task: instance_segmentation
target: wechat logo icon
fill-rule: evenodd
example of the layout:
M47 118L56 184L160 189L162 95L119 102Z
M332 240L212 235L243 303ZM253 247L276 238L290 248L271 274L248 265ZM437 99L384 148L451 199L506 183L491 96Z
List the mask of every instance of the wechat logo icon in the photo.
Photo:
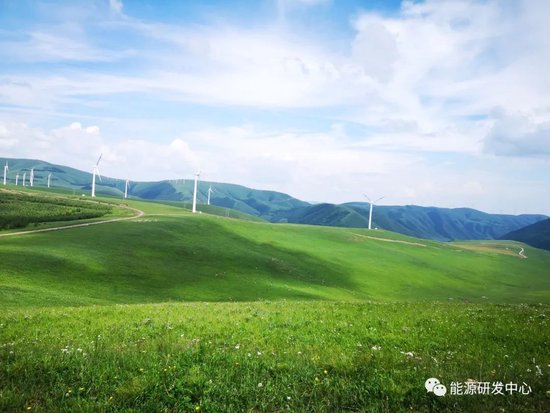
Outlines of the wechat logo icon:
M441 384L440 381L436 378L428 378L425 383L425 387L428 393L433 392L436 396L440 397L445 396L446 392L447 394L447 389L445 385Z

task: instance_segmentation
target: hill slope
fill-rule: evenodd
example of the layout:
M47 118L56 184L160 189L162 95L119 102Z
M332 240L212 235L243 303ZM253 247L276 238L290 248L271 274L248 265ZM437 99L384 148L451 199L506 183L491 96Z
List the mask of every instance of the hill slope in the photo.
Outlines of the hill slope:
M481 302L483 296L494 302L537 302L547 300L550 288L547 270L550 265L550 252L526 248L527 260L516 255L520 247L510 243L507 250L475 251L448 244L419 240L384 231L379 231L251 222L189 213L181 209L150 203L130 201L130 205L144 210L149 214L134 220L53 232L1 238L0 306L67 305L180 301L238 301L263 299L432 300L462 299Z
M550 250L550 219L547 219L530 225L504 235L500 238L504 240L513 240L523 242L534 247L543 249Z

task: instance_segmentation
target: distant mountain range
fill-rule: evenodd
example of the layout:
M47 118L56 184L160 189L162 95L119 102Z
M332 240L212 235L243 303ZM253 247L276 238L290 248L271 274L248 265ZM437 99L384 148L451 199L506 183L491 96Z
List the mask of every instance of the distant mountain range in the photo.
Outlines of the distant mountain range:
M534 214L514 215L490 214L467 208L450 209L446 208L411 206L376 206L373 216L373 226L415 237L444 241L461 240L499 239L512 232L547 219L547 216ZM368 227L369 203L354 202L337 205L324 203L313 205L280 192L251 189L240 185L202 181L199 187L198 203L206 204L208 188L211 184L214 191L211 197L211 205L233 209L276 223L292 223L346 227ZM46 186L48 173L52 173L52 186L77 193L89 193L91 189L91 173L81 171L76 169L37 160L19 159L8 159L10 168L8 183L15 184L15 174L24 172L34 168L35 186ZM180 179L151 182L131 182L129 193L131 197L152 200L162 200L180 202L189 204L192 199L193 181ZM124 180L104 177L101 182L97 182L96 192L101 195L123 196ZM0 158L0 165L4 165L7 158Z
M534 247L543 249L550 250L550 219L545 219L547 220L540 221L530 225L503 235L500 239L509 240L513 240L523 242Z

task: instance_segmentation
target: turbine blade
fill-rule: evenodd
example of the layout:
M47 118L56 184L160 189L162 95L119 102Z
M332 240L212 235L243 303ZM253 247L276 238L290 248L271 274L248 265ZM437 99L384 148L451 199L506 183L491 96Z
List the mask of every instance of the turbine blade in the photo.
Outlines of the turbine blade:
M96 163L96 165L97 167L102 157L102 153L101 153Z
M375 201L373 202L377 202L383 199L385 197L383 196L379 198Z
M101 183L102 181L102 180L99 169L96 169L96 173L100 181Z
M363 194L368 201L371 202L370 198L367 196L369 195Z

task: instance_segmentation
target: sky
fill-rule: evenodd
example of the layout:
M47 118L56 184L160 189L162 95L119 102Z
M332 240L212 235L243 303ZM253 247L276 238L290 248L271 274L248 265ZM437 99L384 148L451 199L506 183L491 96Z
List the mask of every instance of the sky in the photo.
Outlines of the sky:
M201 1L116 0L61 1L0 0L0 156L38 159L90 171L102 152L101 174L116 178L148 181L191 177L200 169L201 179L280 191L306 201L342 203L384 197L380 204L468 207L494 213L550 213L550 24L550 2L543 0L456 1L310 0Z

